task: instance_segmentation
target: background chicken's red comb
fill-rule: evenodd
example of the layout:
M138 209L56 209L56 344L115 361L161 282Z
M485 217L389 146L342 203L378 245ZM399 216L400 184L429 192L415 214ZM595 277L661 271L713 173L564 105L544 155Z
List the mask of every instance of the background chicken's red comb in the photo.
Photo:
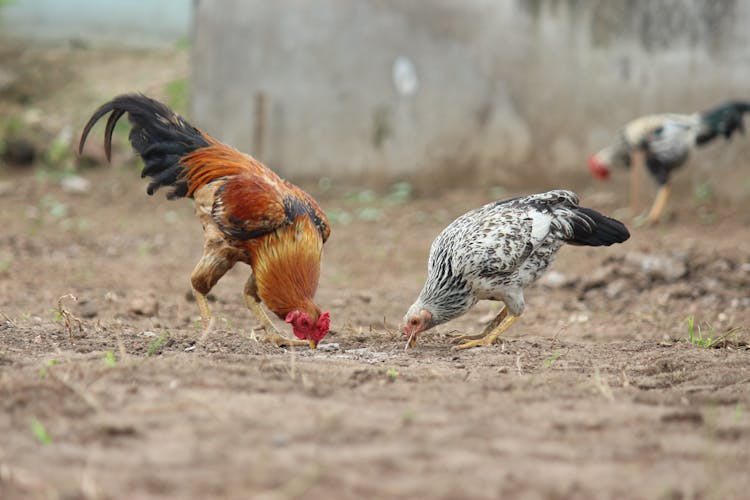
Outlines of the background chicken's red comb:
M598 161L595 155L589 156L588 165L592 175L602 180L605 180L609 178L610 172L608 168Z

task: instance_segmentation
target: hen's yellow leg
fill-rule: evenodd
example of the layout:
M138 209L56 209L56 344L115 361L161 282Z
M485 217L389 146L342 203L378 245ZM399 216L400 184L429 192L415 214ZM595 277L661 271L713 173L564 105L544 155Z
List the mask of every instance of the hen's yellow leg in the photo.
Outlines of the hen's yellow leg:
M252 312L260 323L260 327L265 330L266 335L265 338L268 341L273 343L279 347L288 346L304 346L309 345L309 341L294 339L289 339L281 335L279 331L274 326L261 306L260 301L257 296L257 287L253 275L251 275L246 283L243 295L247 306Z
M463 342L469 340L477 340L483 338L489 334L492 330L499 326L508 314L507 310L503 304L501 309L498 314L485 328L482 333L473 335L461 334L456 335L452 340L454 342Z
M660 188L650 211L647 218L648 222L653 223L658 222L660 219L669 197L670 193L670 186L666 184Z
M488 346L494 343L502 333L503 333L520 317L507 314L506 318L496 327L486 335L479 339L469 341L453 347L453 350L460 350L482 346Z

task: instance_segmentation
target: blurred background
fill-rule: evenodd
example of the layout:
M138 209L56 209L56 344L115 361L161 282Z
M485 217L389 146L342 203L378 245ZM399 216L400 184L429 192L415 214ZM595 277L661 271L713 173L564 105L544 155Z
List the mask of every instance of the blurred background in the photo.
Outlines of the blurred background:
M750 0L0 0L0 499L235 498L286 500L297 498L669 498L745 498L750 490L750 384L748 359L750 326L750 139L740 134L702 147L674 177L674 190L661 225L640 225L628 210L629 174L613 167L609 184L591 177L587 157L615 140L623 124L646 113L703 111L731 99L750 100ZM204 335L189 279L205 242L191 202L147 196L140 163L128 144L127 119L114 129L112 162L105 157L102 122L92 132L81 157L76 150L82 127L97 108L119 94L141 91L169 105L207 133L257 157L318 199L331 223L315 300L333 318L324 349L287 351L251 339L255 322L242 296L250 269L237 265L209 293L216 330ZM573 188L584 205L624 220L632 232L628 243L605 248L563 246L551 270L527 291L524 316L497 347L451 352L451 333L479 333L498 313L499 303L481 300L469 313L420 337L419 348L406 351L401 319L425 282L430 243L456 216L490 201L555 188ZM644 175L643 188L656 192L656 183ZM287 337L290 326L273 318Z
M730 98L750 98L750 2L733 0L589 1L564 0L466 1L333 0L303 1L221 0L103 1L1 0L2 49L0 53L0 129L4 163L22 163L29 152L20 139L27 139L39 158L62 157L92 109L119 92L141 91L163 98L210 134L258 157L289 178L384 186L400 180L409 181L417 193L453 186L498 186L506 189L597 188L586 171L586 156L611 142L621 125L640 115L665 111L698 112ZM741 161L750 151L750 141L737 140L731 148L714 145L694 157L687 172L676 176L677 187L689 192L710 189L735 202L750 196L750 172Z

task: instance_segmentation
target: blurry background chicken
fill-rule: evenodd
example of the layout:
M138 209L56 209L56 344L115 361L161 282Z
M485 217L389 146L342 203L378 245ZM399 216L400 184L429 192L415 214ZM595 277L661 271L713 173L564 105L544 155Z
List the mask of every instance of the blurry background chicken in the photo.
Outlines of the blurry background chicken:
M123 95L101 106L85 126L79 145L79 154L93 125L111 111L105 130L105 151L110 159L112 133L118 120L127 112L131 125L130 142L145 164L142 175L154 178L147 188L149 196L162 186L172 186L167 198L193 198L196 212L203 226L205 241L203 255L191 275L192 287L206 331L210 329L212 322L206 295L223 275L238 261L251 265L252 271L244 290L244 300L266 331L267 338L278 345L309 345L312 349L328 333L330 313L322 312L313 300L318 284L322 248L330 233L328 220L316 202L305 192L282 178L253 158L215 140L192 126L163 104L142 95ZM261 307L260 302L291 325L298 340L288 339L278 333Z
M727 103L702 113L686 114L659 114L643 116L627 123L621 131L615 143L604 148L589 158L589 167L593 175L601 179L607 179L610 173L609 168L614 166L631 168L630 197L631 207L634 215L638 213L640 173L645 166L660 188L647 217L648 221L655 222L659 220L669 197L670 188L669 183L672 171L682 166L688 158L690 150L695 147L704 145L721 136L728 140L736 130L744 133L743 114L750 111L750 103L736 101Z
M524 288L540 277L552 262L557 251L565 243L590 246L607 246L625 241L629 238L629 232L622 223L590 209L579 207L576 193L562 190L548 192L491 203L461 216L444 229L431 245L427 280L417 300L412 304L404 318L406 334L410 337L409 343L414 346L417 335L433 327L463 315L481 299L502 301L504 305L497 317L489 324L482 334L473 336L461 335L458 340L467 340L454 349L491 345L524 311Z

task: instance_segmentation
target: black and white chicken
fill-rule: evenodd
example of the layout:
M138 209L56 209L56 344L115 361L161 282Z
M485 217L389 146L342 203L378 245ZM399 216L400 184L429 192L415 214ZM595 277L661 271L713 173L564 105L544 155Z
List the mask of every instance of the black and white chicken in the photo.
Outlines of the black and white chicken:
M638 209L638 172L645 166L660 188L647 217L649 222L658 222L668 200L670 191L669 182L672 171L682 166L687 160L692 149L704 145L721 136L728 140L737 131L744 132L743 121L743 114L750 111L750 102L732 101L702 113L686 114L657 114L644 116L631 121L622 128L615 143L604 148L589 158L589 167L593 175L601 179L607 179L610 174L609 167L631 167L631 207L635 213Z
M523 289L539 278L551 264L558 249L564 244L592 246L606 246L626 241L630 236L628 230L621 222L605 216L591 209L579 207L577 194L569 191L557 190L549 192L494 202L466 213L448 225L432 243L428 266L428 277L421 292L404 317L405 330L411 346L415 346L417 334L465 314L480 300L498 300L504 302L504 307L481 335L459 337L463 342L454 349L491 345L522 313L525 306Z

